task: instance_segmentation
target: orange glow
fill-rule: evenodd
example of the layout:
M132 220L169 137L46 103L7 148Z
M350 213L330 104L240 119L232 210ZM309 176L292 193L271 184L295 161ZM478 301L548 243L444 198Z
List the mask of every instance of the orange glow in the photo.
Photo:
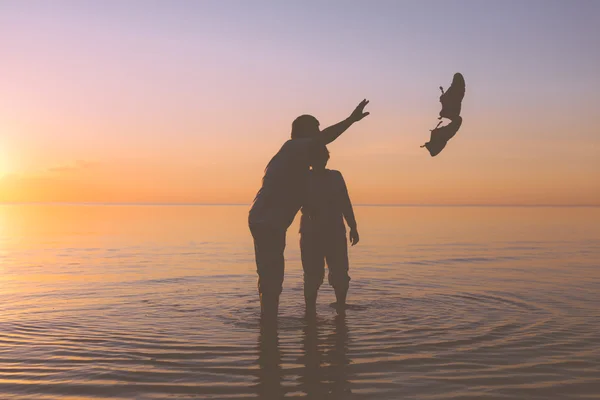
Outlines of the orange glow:
M395 122L378 119L375 109L371 120L351 128L336 142L330 145L331 155L330 168L339 169L345 175L354 203L367 204L600 204L600 171L597 150L581 141L536 142L525 138L519 142L512 138L484 139L477 135L484 129L484 123L474 120L457 135L440 156L432 158L418 146L424 141L427 118L408 120L401 133L393 135L390 128ZM143 143L136 149L125 141L119 149L119 143L111 143L112 149L102 149L99 142L93 161L69 160L67 154L50 154L57 160L52 163L42 158L28 170L0 178L0 202L145 202L174 203L250 203L259 187L265 165L289 135L287 123L280 123L271 127L267 137L254 141L252 133L240 139L218 136L207 142L192 137L187 143L153 144L162 150L158 151ZM242 132L243 126L231 128Z
M433 18L427 6L413 4L414 15L392 2L389 11L370 9L372 20L362 13L347 15L348 26L338 25L347 19L320 8L305 14L281 2L278 19L253 9L221 7L219 2L149 7L147 13L119 3L99 14L92 4L69 8L13 2L3 8L3 33L12 40L3 43L0 88L0 202L119 202L250 203L259 187L265 165L289 136L292 119L306 112L317 116L323 128L345 118L362 98L370 98L369 115L332 144L330 166L343 172L355 203L434 204L545 204L600 205L600 137L591 119L600 100L597 52L593 52L595 35L581 22L567 30L563 13L536 15L536 20L516 24L514 8L487 11L472 17L460 11L459 31L446 31L447 22L442 12ZM434 158L418 147L427 141L440 109L438 85L448 86L454 71L464 74L468 86L462 108L463 126L441 154ZM193 18L184 29L170 13ZM449 37L443 55L436 52L442 37Z

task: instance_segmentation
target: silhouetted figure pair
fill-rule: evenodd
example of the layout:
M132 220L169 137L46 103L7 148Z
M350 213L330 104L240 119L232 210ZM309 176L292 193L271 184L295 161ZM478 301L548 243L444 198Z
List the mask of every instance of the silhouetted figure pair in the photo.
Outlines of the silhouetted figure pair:
M440 101L442 105L442 109L439 114L439 119L446 118L452 121L447 125L440 127L442 120L437 125L431 132L430 141L421 146L427 149L432 157L437 155L443 150L447 143L458 131L462 124L462 118L460 115L462 105L462 101L464 97L466 88L464 77L459 73L455 73L453 79L452 84L448 90L444 92L443 87L440 87L441 92Z
M249 227L253 237L258 277L258 287L261 304L261 314L273 318L277 316L279 300L284 277L284 253L286 242L286 233L297 213L305 202L309 177L309 167L311 163L311 157L319 148L332 142L356 122L370 114L363 110L369 101L363 100L356 108L349 117L339 123L320 131L319 122L314 116L302 115L295 120L292 125L291 139L286 142L268 164L262 181L262 185L255 198L249 213Z
M357 225L348 191L343 176L339 171L327 169L326 166L329 159L329 152L324 145L316 149L311 158L312 169L309 175L306 200L302 208L302 215L300 223L300 240L301 256L304 273L304 291L307 313L315 311L318 291L324 279L325 261L328 268L328 281L334 289L336 297L336 308L338 313L343 313L346 306L346 298L350 282L349 269L348 250L344 218L350 229L349 239L352 245L358 244L359 238Z

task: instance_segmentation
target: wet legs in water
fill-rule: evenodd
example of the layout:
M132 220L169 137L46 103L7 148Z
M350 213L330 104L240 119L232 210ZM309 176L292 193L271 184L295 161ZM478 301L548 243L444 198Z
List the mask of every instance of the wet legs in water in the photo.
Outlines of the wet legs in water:
M305 279L304 293L306 309L306 316L316 314L316 305L318 293L318 289L320 288L320 282L322 282L324 273L322 272L314 279ZM332 279L331 274L329 279L334 289L336 300L335 307L338 314L344 314L346 307L346 300L349 287L349 284L345 278L339 279L341 282L332 282L333 278Z
M346 300L350 281L350 277L348 273L349 269L349 263L346 236L345 235L339 235L334 239L331 242L326 253L326 259L329 271L328 276L328 281L334 290L336 298L336 310L339 315L344 315L347 307Z
M251 232L254 239L255 255L258 277L258 286L261 308L261 315L268 319L277 319L279 299L282 289L284 274L284 254L286 237L286 233L285 229L277 229L259 224L250 225Z
M318 288L312 288L305 284L304 292L306 311L306 317L312 317L316 312L316 305L318 293Z
M335 306L337 313L341 315L345 314L346 306L346 299L349 287L349 284L337 284L334 286L334 290L336 298L336 302Z
M345 235L339 235L335 239L323 240L322 236L314 235L302 235L300 241L302 263L304 272L304 292L307 314L315 312L318 291L324 279L325 267L325 263L327 262L329 273L328 279L330 284L334 289L336 297L336 309L338 313L343 313L346 307L346 300L350 278L348 274L348 258L346 240Z
M279 294L269 293L260 293L261 312L261 316L264 318L265 322L270 321L272 322L276 321L278 313L279 298Z

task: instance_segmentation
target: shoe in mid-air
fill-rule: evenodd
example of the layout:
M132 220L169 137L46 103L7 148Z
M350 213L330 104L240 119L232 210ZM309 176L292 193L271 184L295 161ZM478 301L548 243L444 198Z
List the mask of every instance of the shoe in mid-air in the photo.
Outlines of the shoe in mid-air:
M459 116L457 116L447 125L440 127L441 121L438 124L431 132L430 141L426 143L420 147L424 147L431 153L429 154L433 157L439 154L445 147L447 143L451 138L455 136L462 123L462 118Z
M441 119L442 117L452 120L460 116L462 101L464 97L466 88L464 77L461 73L455 73L453 79L451 86L444 92L443 88L440 86L442 93L440 97L440 101L442 105L442 108L439 114Z

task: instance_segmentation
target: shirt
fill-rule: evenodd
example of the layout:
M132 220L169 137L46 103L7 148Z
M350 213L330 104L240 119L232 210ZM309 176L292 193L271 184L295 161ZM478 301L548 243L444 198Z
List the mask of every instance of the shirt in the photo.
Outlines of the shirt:
M287 229L291 224L304 201L310 162L310 151L317 142L311 138L303 138L287 140L276 155L271 159L266 168L261 187L256 196L249 213L249 224L267 224L279 229Z
M333 234L341 232L345 234L344 215L350 215L351 205L346 185L342 175L339 171L326 169L317 173L310 171L307 188L308 186L306 201L302 208L302 214L300 228L301 233L319 232L320 233Z

